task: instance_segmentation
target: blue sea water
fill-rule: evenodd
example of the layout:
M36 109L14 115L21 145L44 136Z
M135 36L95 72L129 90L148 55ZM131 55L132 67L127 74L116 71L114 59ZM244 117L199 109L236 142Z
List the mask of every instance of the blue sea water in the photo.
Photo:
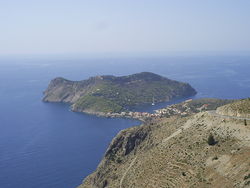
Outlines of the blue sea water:
M0 58L0 188L73 188L80 184L83 179L96 168L112 138L122 129L140 124L139 121L124 119L111 119L71 112L67 104L45 103L41 101L43 92L52 78L59 76L74 80L80 80L97 75L125 75L145 71L155 72L169 78L190 83L199 93L193 98L209 97L224 98L230 99L250 97L250 56L188 56L184 57L132 58L76 59L70 58ZM142 106L137 110L149 111L166 106L171 103L163 103L152 106ZM174 103L185 99L181 99L171 102Z

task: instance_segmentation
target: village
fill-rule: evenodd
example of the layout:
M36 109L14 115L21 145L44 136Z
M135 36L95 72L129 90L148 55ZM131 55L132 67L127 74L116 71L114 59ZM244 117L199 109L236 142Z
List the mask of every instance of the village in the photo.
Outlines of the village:
M206 110L209 105L210 104L203 104L200 106L196 108L192 107L190 104L192 101L192 99L189 99L180 104L175 105L171 105L161 109L155 110L154 113L144 112L136 112L130 111L126 112L114 113L106 113L105 116L114 118L115 117L119 117L137 119L144 122L153 118L157 118L168 117L175 115L181 116L183 117L191 114L195 112Z
M150 118L160 117L160 114L153 113L143 112L136 112L131 111L127 112L113 113L106 113L106 115L104 116L113 118L118 117L118 118L120 117L124 118L124 117L126 118L137 119L144 122L147 120L152 119Z

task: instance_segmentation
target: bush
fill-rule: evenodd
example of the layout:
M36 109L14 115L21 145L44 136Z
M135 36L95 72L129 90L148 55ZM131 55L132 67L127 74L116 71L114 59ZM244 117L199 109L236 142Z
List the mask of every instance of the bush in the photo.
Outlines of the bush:
M214 160L218 160L218 158L219 157L215 156L211 159Z
M246 180L250 178L250 173L244 177L244 180Z
M208 138L207 144L208 143L210 145L215 145L216 143L216 142L212 134L210 134Z

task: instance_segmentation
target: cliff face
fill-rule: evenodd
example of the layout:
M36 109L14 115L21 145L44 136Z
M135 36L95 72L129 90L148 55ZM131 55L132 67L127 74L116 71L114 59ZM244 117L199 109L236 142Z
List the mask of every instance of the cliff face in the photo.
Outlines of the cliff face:
M115 182L115 185L119 184L119 173L119 169L115 170L116 167L121 166L125 163L131 161L131 156L136 155L136 152L140 150L145 150L149 147L150 143L148 142L148 138L150 134L151 130L151 126L141 126L139 127L135 127L124 130L119 133L112 141L106 152L102 161L98 166L98 170L91 175L86 178L84 187L98 187L103 188L112 182L112 186ZM148 143L148 146L142 145L142 142Z
M188 188L208 188L213 187L217 188L226 187L250 187L250 170L249 166L250 162L250 128L244 124L244 121L231 118L225 119L219 116L215 116L211 113L205 112L201 112L196 114L185 117L181 117L173 116L169 118L163 118L149 122L139 127L130 128L122 131L113 139L102 161L94 173L87 177L79 188L150 188L154 187L159 188L167 187ZM216 144L212 146L208 144L208 138L211 133L215 137Z
M43 101L48 102L62 102L69 103L73 104L74 103L82 96L87 94L92 91L93 87L99 83L101 82L100 78L96 77L91 78L87 80L81 81L72 81L64 79L64 78L59 77L52 80L51 81L48 87L44 92L44 96Z
M62 102L71 103L74 111L94 113L99 113L118 112L125 111L129 108L138 105L155 102L159 102L168 101L174 98L191 96L196 94L196 92L189 84L175 81L168 79L153 73L144 72L127 76L118 77L112 76L101 76L93 77L87 80L79 81L71 81L61 78L57 78L51 81L46 91L45 90L43 100L46 102Z

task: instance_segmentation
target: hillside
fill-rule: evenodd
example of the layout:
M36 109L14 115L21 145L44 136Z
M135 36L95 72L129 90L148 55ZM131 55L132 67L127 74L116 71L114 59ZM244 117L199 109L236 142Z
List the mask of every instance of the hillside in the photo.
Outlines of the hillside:
M221 107L216 110L217 113L223 115L232 116L250 118L250 98L246 99L243 99L238 101L234 103L229 104Z
M250 187L250 131L249 120L246 127L243 120L231 118L225 118L222 116L215 116L207 111L189 115L185 117L175 116L166 117L148 122L140 126L127 129L120 132L112 141L96 171L87 177L79 188L153 188L151 187L160 188L224 188L245 188ZM211 145L208 144L209 135L213 135L215 142Z
M44 93L43 101L48 102L63 102L72 104L72 110L75 111L101 114L125 111L137 105L145 104L154 102L156 103L170 100L176 98L188 97L196 94L196 92L189 84L171 80L153 73L145 72L136 74L118 77L112 76L100 76L92 77L87 80L79 81L72 81L61 78L56 78L51 81L47 89Z
M200 112L205 111L212 110L216 110L218 106L219 107L226 104L231 103L235 100L220 99L210 98L200 98L202 99L191 100L191 99L180 103L171 105L161 109L155 110L156 114L158 114L162 117L169 117L175 115L185 116Z

